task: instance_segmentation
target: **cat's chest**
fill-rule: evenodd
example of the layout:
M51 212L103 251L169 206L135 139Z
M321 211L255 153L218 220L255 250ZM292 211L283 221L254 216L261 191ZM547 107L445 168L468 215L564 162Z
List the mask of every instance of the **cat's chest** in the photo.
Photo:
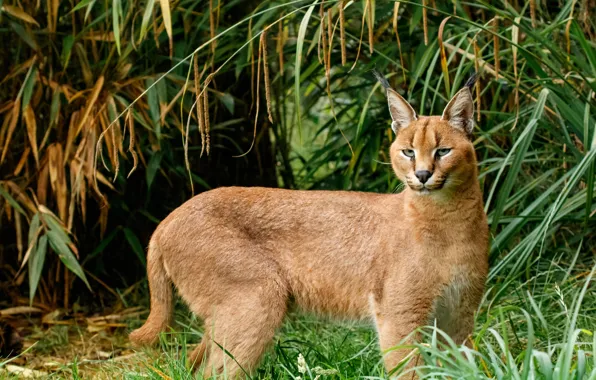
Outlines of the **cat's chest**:
M466 299L474 289L477 273L473 265L453 265L445 275L442 284L434 301L429 318L429 324L434 324L435 319L441 329L446 329L457 318L460 310L465 303Z

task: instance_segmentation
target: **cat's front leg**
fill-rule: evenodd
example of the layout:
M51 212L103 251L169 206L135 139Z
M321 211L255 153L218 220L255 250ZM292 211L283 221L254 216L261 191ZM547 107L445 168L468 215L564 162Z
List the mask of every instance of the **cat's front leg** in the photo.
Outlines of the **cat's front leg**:
M380 346L387 371L392 376L398 376L405 379L413 379L417 377L413 368L422 364L413 344L420 338L414 331L419 327L425 325L432 307L433 295L428 286L419 283L422 278L418 278L411 281L400 280L394 283L390 281L382 295L375 298L371 295L371 307L378 333Z

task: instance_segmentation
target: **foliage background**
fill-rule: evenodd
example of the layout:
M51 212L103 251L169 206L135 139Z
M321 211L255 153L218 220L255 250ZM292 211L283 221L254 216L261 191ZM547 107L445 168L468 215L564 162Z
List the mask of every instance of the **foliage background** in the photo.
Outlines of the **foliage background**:
M596 249L594 187L596 104L595 0L478 2L306 1L85 0L78 2L7 0L1 2L0 159L0 281L6 306L31 303L50 310L58 307L96 310L98 306L120 309L144 295L144 247L157 223L192 194L225 185L256 185L308 189L342 189L383 192L397 191L400 186L388 166L388 147L392 139L385 99L369 71L376 67L424 115L440 113L450 97L461 87L472 71L478 71L476 146L492 237L490 278L474 344L482 360L447 359L437 341L429 346L428 363L442 362L441 371L480 371L488 376L534 370L558 373L590 373L596 299L591 281Z

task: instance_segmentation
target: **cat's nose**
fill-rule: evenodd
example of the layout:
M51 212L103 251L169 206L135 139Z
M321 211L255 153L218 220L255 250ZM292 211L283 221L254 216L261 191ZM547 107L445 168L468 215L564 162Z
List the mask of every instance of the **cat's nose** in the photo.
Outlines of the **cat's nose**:
M422 184L425 184L429 179L432 175L432 174L430 171L426 170L419 170L415 172L415 175Z

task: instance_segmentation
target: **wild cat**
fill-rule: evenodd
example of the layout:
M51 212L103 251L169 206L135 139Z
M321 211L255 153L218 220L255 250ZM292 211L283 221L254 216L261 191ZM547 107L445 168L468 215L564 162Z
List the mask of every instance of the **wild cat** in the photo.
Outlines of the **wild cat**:
M395 139L390 148L391 164L396 175L407 186L400 194L381 194L341 191L307 191L232 187L215 189L194 197L172 212L157 228L149 243L147 266L151 297L151 312L145 324L129 336L136 345L155 343L172 320L172 283L195 314L204 320L205 332L201 343L190 355L191 363L204 366L206 373L226 373L229 378L253 370L285 317L290 300L303 310L350 318L370 318L375 322L381 349L385 350L401 343L419 326L435 323L461 344L473 329L475 312L483 294L487 272L488 228L477 174L477 163L472 142L473 118L472 80L451 99L441 116L418 116L410 104L377 74L386 91ZM383 357L388 371L396 367L410 351L400 349L387 352Z

